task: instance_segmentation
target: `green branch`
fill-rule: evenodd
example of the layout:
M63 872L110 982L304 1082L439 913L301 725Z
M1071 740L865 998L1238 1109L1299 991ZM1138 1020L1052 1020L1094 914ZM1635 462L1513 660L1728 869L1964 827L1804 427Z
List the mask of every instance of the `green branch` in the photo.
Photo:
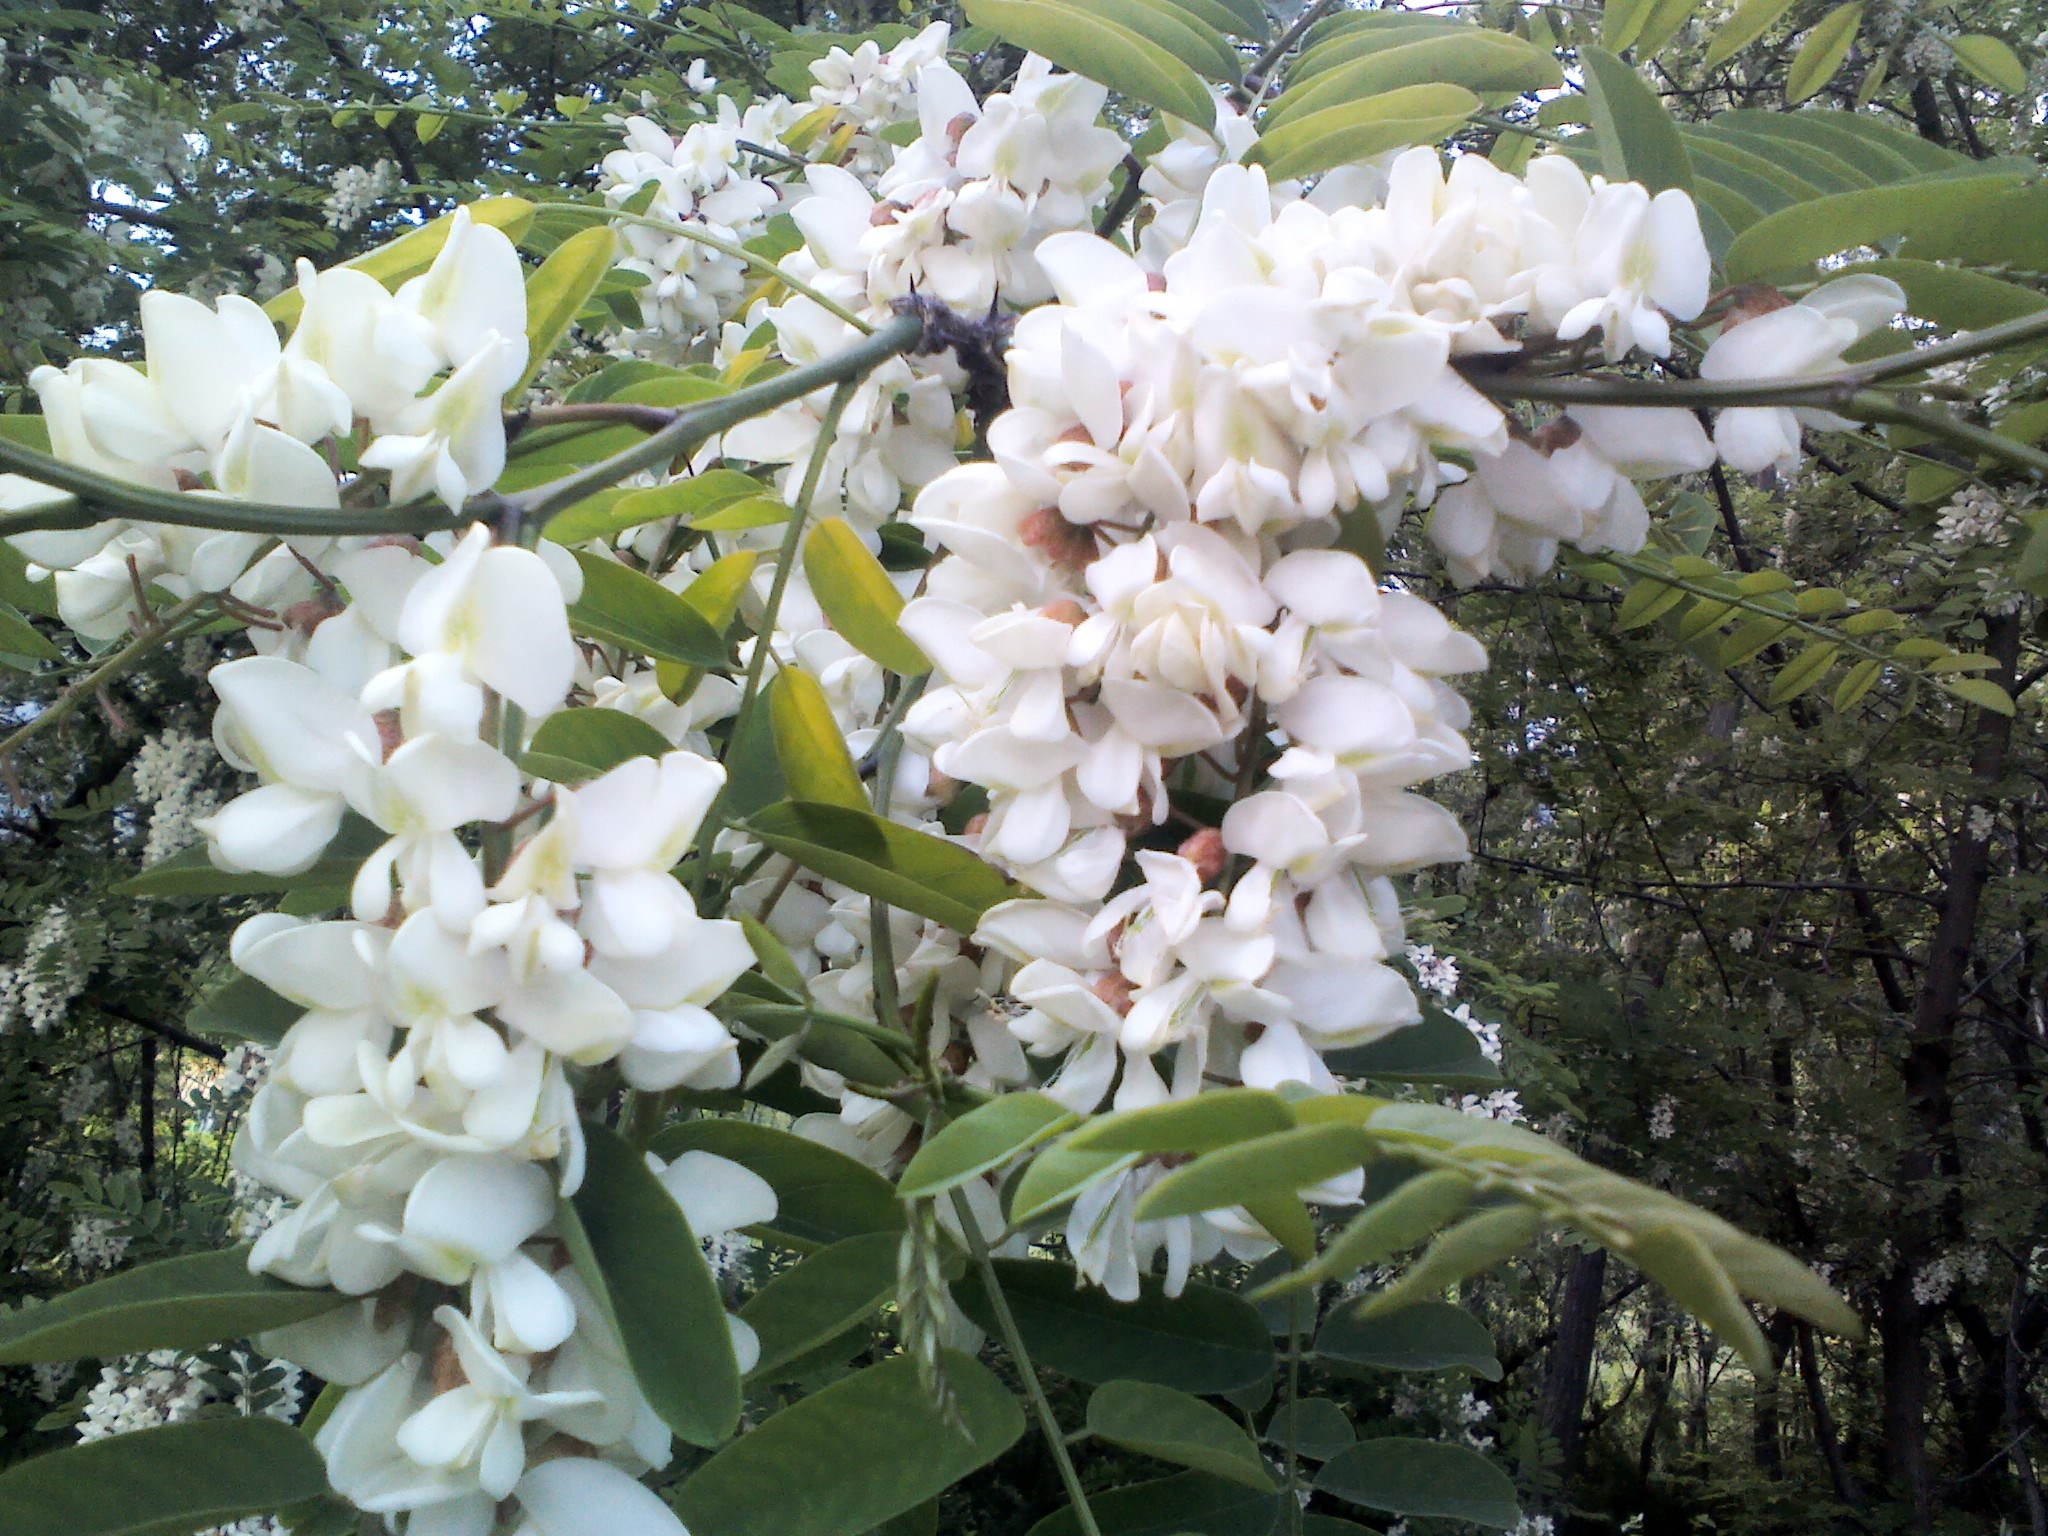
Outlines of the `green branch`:
M77 505L0 516L0 537L40 530L86 528L110 516L180 526L287 535L418 534L465 527L474 522L544 521L548 516L630 476L683 455L733 425L829 386L857 379L918 342L923 322L908 315L894 318L837 355L715 398L664 413L664 424L643 442L550 483L508 497L488 490L454 510L434 501L384 508L319 508L235 500L218 496L160 490L87 469L0 436L0 467L77 496Z
M94 696L109 682L130 669L152 651L173 638L181 638L178 627L214 604L215 593L199 593L187 598L165 612L56 698L48 707L0 741L0 763L8 762L26 742L64 722L87 699Z

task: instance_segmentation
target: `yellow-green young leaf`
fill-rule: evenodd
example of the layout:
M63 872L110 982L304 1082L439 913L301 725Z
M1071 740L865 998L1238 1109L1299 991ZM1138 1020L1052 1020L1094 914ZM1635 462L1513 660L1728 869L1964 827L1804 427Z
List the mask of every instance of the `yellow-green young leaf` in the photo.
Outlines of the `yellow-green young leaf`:
M718 635L724 635L736 616L738 604L760 555L753 551L738 551L720 558L698 575L680 595L683 602L698 612ZM703 679L704 668L669 659L656 660L656 685L674 702L686 702Z
M850 525L840 518L821 521L805 538L804 569L815 598L834 629L861 652L888 669L904 675L919 675L930 670L930 661L896 622L905 602L887 573Z
M1108 1153L1201 1153L1289 1130L1296 1123L1285 1100L1267 1090L1238 1087L1098 1117L1069 1138L1067 1144L1077 1151Z
M1809 32L1793 61L1787 80L1787 100L1792 103L1803 101L1820 91L1834 75L1848 55L1859 29L1863 10L1862 0L1852 0L1829 11Z
M1601 154L1602 167L1611 180L1638 180L1653 193L1675 188L1690 192L1694 183L1690 158L1677 126L1658 96L1630 65L1605 48L1580 49L1593 129Z
M1871 609L1852 614L1841 622L1840 629L1847 635L1859 637L1883 632L1901 627L1904 621L1900 615L1890 609Z
M1316 1254L1317 1229L1315 1220L1304 1201L1293 1194L1270 1194L1246 1198L1242 1204L1247 1213L1279 1243L1291 1260L1298 1264L1312 1259Z
M1760 1378L1768 1379L1774 1370L1770 1347L1738 1294L1731 1279L1706 1246L1690 1229L1675 1225L1635 1233L1626 1255L1646 1274L1665 1288L1682 1306L1714 1330L1722 1342L1737 1350Z
M1371 1297L1362 1309L1363 1316L1376 1316L1424 1301L1438 1299L1444 1290L1489 1268L1523 1248L1541 1232L1545 1221L1538 1211L1517 1205L1484 1211L1459 1222L1436 1239L1418 1261L1389 1286Z
M2013 699L2003 688L1987 679L1973 677L1960 679L1943 685L1946 691L1980 707L2005 716L2011 716L2015 713Z
M1302 115L1259 139L1246 161L1263 165L1273 180L1304 176L1399 147L1433 142L1481 107L1479 97L1455 85L1416 85Z
M1618 53L1630 47L1649 16L1656 0L1606 0L1601 11L1600 43L1604 48Z
M1352 62L1324 72L1282 95L1266 113L1261 130L1266 132L1307 113L1419 84L1445 83L1484 93L1536 91L1561 85L1563 75L1554 55L1505 34L1475 30L1468 33L1427 37L1412 43L1373 52Z
M1678 638L1681 644L1689 644L1716 631L1738 611L1736 604L1712 599L1701 598L1696 600L1679 625Z
M864 811L869 808L868 798L821 685L800 667L787 666L779 670L769 689L771 729L778 759L792 796L800 800L840 805Z
M2008 95L2021 95L2027 90L2027 70L2015 51L1998 37L1982 34L1966 34L1948 40L1948 46L1968 71L1983 82Z
M1473 1187L1469 1178L1455 1170L1437 1170L1416 1176L1356 1215L1313 1263L1252 1293L1255 1299L1342 1277L1417 1244L1462 1213L1470 1201Z
M1793 578L1781 570L1766 569L1745 573L1736 580L1736 589L1745 596L1761 596L1790 589L1796 585Z
M617 241L610 227L598 226L580 231L562 242L529 277L526 286L529 356L525 371L508 392L508 396L521 396L567 333L572 322L613 264Z
M448 119L445 114L435 113L416 113L414 120L415 129L420 142L424 144L433 142L445 129Z
M1215 102L1198 74L1170 51L1136 31L1064 0L965 0L965 14L972 25L986 28L1006 41L1104 85L1135 102L1158 108L1206 129L1215 123Z
M62 651L10 606L0 603L0 654L32 660L61 660Z
M1703 0L1657 0L1641 26L1634 43L1638 58L1645 60L1652 58L1691 17L1701 6Z
M1271 20L1258 0L1174 0L1179 9L1201 19L1205 24L1226 35L1253 41L1263 41L1272 35Z
M452 213L342 264L351 269L366 272L390 290L426 271L445 244L452 226ZM499 228L516 241L522 237L534 218L537 206L528 199L509 196L488 197L467 205L473 221ZM302 308L302 297L296 286L279 293L264 305L265 312L281 324L295 322Z
M1616 622L1618 628L1625 630L1648 625L1685 601L1688 594L1682 589L1651 579L1639 580L1625 595L1617 612Z
M1090 9L1096 14L1158 44L1191 69L1212 79L1234 83L1242 75L1242 60L1218 30L1177 0L1093 0Z
M1859 662L1844 675L1833 696L1832 703L1835 710L1845 711L1851 708L1870 692L1883 675L1884 664L1881 660L1870 658Z
M1761 36L1791 8L1795 0L1744 0L1717 31L1705 55L1704 64L1707 69L1716 68Z
M1799 593L1796 599L1796 605L1800 615L1808 617L1825 617L1841 611L1848 607L1850 599L1839 588L1810 588Z
M1792 627L1788 621L1768 618L1754 618L1740 625L1723 641L1717 659L1722 668L1737 666L1753 658L1790 631Z
M1809 644L1774 679L1768 695L1768 702L1774 706L1796 699L1820 683L1839 655L1840 645L1835 641L1819 640Z

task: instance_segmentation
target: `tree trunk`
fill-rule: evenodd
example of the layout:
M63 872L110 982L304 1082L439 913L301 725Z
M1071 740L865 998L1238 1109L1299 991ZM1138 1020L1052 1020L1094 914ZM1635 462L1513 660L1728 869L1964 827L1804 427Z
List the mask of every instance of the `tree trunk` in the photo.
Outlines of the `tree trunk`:
M1560 1502L1569 1503L1584 1445L1584 1410L1607 1266L1606 1249L1591 1247L1576 1251L1569 1267L1556 1324L1556 1337L1548 1358L1540 1403L1541 1432L1559 1445Z
M1816 1447L1826 1467L1837 1497L1850 1509L1860 1511L1863 1506L1863 1495L1848 1466L1820 1370L1812 1325L1800 1320L1794 1326L1800 1373L1812 1421Z
M1924 1310L1912 1293L1913 1275L1933 1251L1930 1213L1913 1209L1916 1201L1942 1175L1953 1181L1962 1173L1954 1137L1950 1069L1990 860L1988 840L1973 833L1966 811L1949 843L1946 887L1925 959L1901 1071L1908 1122L1906 1146L1898 1165L1898 1262L1881 1284L1879 1330L1884 1371L1883 1421L1887 1471L1919 1530L1931 1529L1935 1506L1925 1444L1928 1377ZM2012 718L1981 708L1974 723L1970 768L1973 806L1991 799L2005 770ZM1999 661L1992 680L2012 689L2020 636L2017 617L1986 617L1986 650Z
M1759 1472L1774 1481L1783 1478L1782 1431L1780 1396L1781 1371L1775 1368L1772 1378L1755 1382L1752 1443L1754 1464ZM1774 1367L1782 1367L1792 1340L1792 1320L1788 1314L1777 1313L1764 1330L1771 1349Z

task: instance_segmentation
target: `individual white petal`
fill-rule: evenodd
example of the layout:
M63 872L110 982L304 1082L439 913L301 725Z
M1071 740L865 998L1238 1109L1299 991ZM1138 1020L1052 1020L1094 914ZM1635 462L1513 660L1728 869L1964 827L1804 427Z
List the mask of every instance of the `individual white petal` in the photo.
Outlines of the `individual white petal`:
M514 1490L526 1520L518 1536L690 1536L685 1526L660 1498L617 1467L590 1458L570 1456L549 1460L527 1471Z
M682 1210L692 1232L701 1238L773 1221L779 1207L774 1188L758 1174L736 1162L704 1151L686 1151L657 1173L660 1181Z

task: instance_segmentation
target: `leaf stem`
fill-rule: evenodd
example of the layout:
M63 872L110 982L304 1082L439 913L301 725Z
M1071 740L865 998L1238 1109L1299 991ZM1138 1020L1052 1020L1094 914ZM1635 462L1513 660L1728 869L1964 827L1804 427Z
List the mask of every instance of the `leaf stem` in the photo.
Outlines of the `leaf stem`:
M1018 1371L1043 1438L1053 1458L1083 1536L1103 1536L1068 1449L1067 1439L1039 1380L1008 1303L977 1220L962 1191L956 1188L950 1194L973 1261L988 1295L1001 1338Z
M851 398L857 376L841 378L820 420L818 437L784 533L748 667L746 680L728 740L727 759L745 742L755 714L779 614L791 573L799 558L802 537L841 418ZM719 796L698 833L699 869L707 869L717 836L727 822L726 795ZM901 317L861 346L872 346L897 329L907 317ZM902 349L891 341L891 352Z
M561 479L506 498L526 516L541 520L628 476L679 457L731 426L833 384L841 387L827 413L834 428L850 386L885 361L917 343L924 323L918 315L898 316L838 354L722 396L679 409L669 424L642 442ZM814 471L822 472L822 457L813 459ZM800 512L790 526L799 528L803 520ZM806 477L814 488L817 472ZM778 572L778 586L787 569Z

